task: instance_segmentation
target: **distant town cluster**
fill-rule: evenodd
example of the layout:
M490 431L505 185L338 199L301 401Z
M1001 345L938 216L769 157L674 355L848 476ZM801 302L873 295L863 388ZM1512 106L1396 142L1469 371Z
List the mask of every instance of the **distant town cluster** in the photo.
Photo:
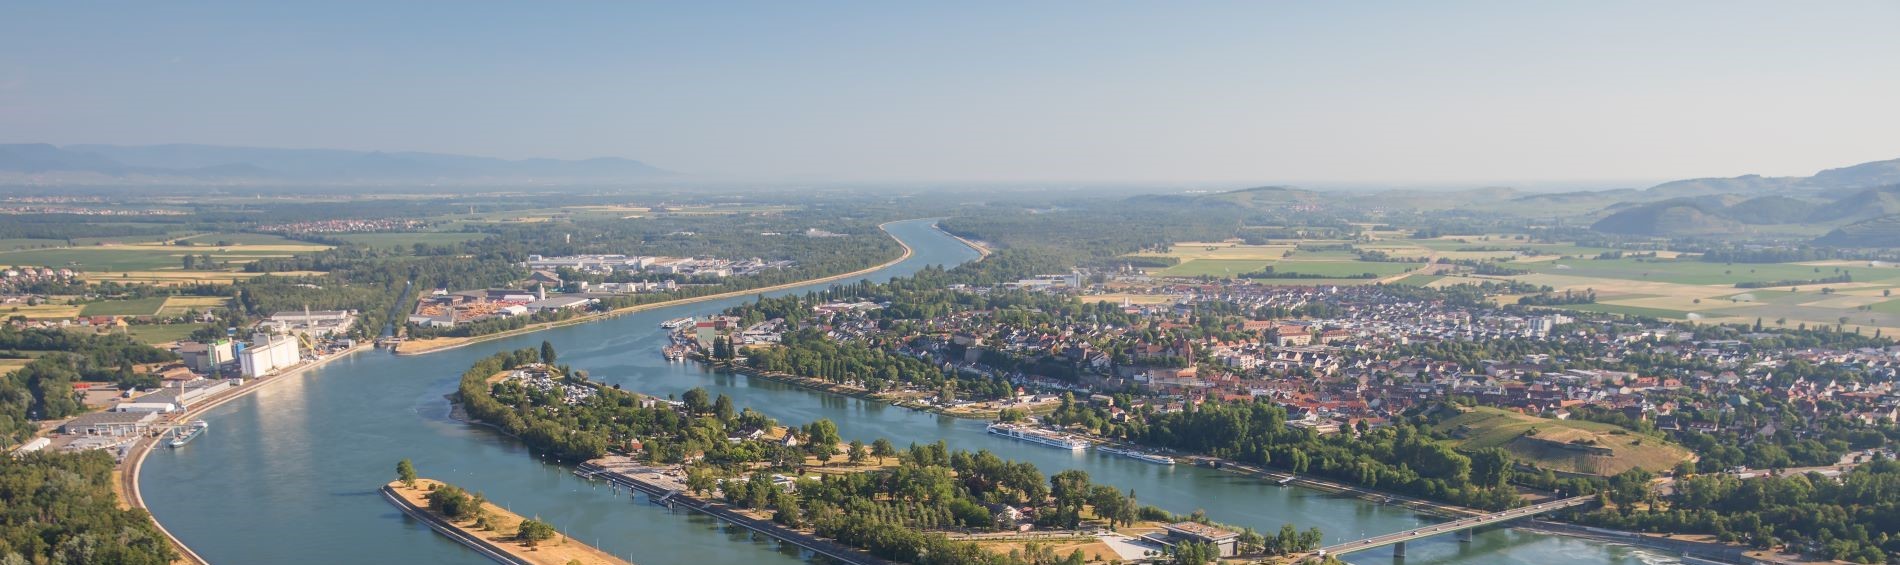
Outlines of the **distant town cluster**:
M298 234L360 233L394 232L422 229L430 225L427 221L419 219L336 219L283 223L258 226L257 231L273 233Z

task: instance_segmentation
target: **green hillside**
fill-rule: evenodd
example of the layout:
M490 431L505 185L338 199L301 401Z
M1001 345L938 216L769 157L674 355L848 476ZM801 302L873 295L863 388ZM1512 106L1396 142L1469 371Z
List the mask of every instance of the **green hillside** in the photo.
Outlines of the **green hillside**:
M1462 451L1496 447L1503 448L1519 460L1538 467L1561 471L1605 475L1612 475L1638 467L1654 472L1666 470L1691 457L1690 450L1663 440L1634 433L1615 425L1593 422L1549 419L1488 407L1476 407L1438 422L1435 428L1454 437L1454 446Z

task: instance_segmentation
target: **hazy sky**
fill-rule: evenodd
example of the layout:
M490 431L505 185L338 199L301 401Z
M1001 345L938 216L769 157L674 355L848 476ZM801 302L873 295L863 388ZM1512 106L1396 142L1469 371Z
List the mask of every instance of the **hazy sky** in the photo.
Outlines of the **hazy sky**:
M1428 183L1809 174L1819 169L1900 155L1900 2L1511 2L939 2L596 3L592 2L7 2L0 5L0 141L67 143L188 143L431 151L510 157L622 156L689 173L765 178L1348 182Z

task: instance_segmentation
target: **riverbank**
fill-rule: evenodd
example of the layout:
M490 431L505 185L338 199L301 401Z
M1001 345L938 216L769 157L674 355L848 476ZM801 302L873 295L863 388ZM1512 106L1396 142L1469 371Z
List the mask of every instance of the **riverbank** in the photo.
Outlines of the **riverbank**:
M603 478L617 486L644 493L657 503L673 508L683 508L705 514L848 565L896 565L896 563L810 533L788 528L775 522L751 517L725 504L701 499L689 494L682 481L666 475L667 470L646 466L625 456L609 456L585 462L575 469L576 474L590 479Z
M430 479L417 479L415 488L405 486L399 481L392 481L379 490L387 500L410 516L427 524L434 530L499 562L523 565L570 565L577 562L586 565L632 565L631 563L582 542L568 538L564 534L533 547L527 546L507 532L514 532L525 518L492 503L483 503L491 529L484 530L472 524L459 524L428 509L426 497L430 491L446 484Z
M716 363L699 359L692 359L713 369L729 371L755 378L788 384L814 391L880 402L903 408L957 418L980 420L993 420L1000 416L1002 408L986 409L959 409L955 407L947 408L920 402L913 398L902 395L885 393L874 393L857 386L830 382L811 377L805 377L779 372L763 371L741 365L726 363ZM1058 405L1054 402L1020 408L1031 414L1045 414L1054 411Z
M368 345L359 345L317 360L302 363L285 371L255 379L232 390L190 407L172 417L170 422L182 424L230 401L247 396L265 386L325 365L333 361L351 356L372 347ZM161 436L142 438L133 445L122 462L115 469L114 490L120 497L121 506L150 511L145 504L139 488L139 475L146 457L165 438ZM162 534L166 536L181 555L181 562L199 565L208 565L207 561L193 551L167 529L156 517L152 515L152 522Z
M891 236L903 250L900 256L889 261L852 272L758 288L746 289L637 305L553 322L547 322L498 333L459 338L434 338L427 340L406 340L398 344L394 350L397 355L417 355L457 348L483 342L526 334L544 330L606 319L653 309L744 296L842 280L861 276L896 265L912 257L915 251L899 237ZM886 227L896 221L878 225L890 235ZM987 250L971 245L982 254L987 255Z

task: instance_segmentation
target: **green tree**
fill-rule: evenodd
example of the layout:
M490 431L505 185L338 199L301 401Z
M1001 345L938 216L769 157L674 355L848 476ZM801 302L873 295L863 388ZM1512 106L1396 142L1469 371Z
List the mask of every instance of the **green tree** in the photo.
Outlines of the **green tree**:
M893 443L889 440L885 438L879 438L873 442L871 449L871 454L878 458L880 464L883 464L886 458L896 456L896 450Z
M523 541L530 547L535 547L539 542L554 538L555 532L554 528L550 525L535 519L524 519L519 525L516 535L517 539Z
M406 458L399 461L396 468L399 480L403 485L409 488L414 488L417 477L416 472L410 460Z
M540 357L543 363L552 364L556 363L557 355L556 350L551 342L544 340L540 347Z
M711 410L711 400L710 395L704 388L696 387L687 391L683 394L682 399L687 409L694 415L704 414Z

